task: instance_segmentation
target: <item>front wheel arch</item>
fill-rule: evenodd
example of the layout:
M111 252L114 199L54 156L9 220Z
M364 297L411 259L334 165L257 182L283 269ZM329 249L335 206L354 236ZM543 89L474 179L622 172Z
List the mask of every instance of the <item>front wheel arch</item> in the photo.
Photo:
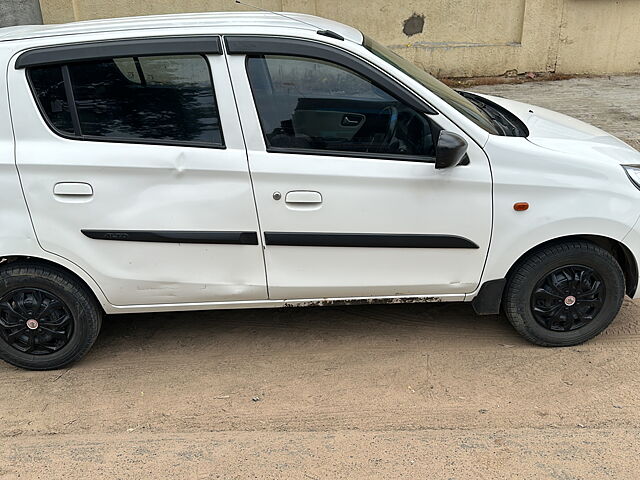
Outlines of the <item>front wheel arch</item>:
M609 251L592 242L582 239L552 244L533 252L516 265L508 282L503 297L503 311L516 331L533 343L541 346L554 347L578 345L595 337L608 327L620 311L625 293L625 282L624 273L618 261Z
M609 252L616 260L620 266L624 274L625 280L625 292L629 297L633 297L637 290L639 273L637 261L631 251L622 243L614 239L608 237L597 235L586 235L573 235L555 238L534 246L520 256L513 264L507 273L505 277L508 281L518 267L524 260L537 251L553 245L574 241L586 241L602 248Z

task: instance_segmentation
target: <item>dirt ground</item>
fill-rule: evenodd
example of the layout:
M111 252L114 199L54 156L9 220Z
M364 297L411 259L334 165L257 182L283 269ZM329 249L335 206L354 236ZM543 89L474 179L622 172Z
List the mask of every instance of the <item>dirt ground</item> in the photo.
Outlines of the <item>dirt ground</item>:
M615 323L597 339L576 348L543 349L521 340L502 316L477 317L467 304L388 305L114 316L106 319L101 336L86 359L65 371L30 373L0 363L0 479L268 479L557 479L637 479L640 466L640 304L627 299ZM548 96L538 84L512 85L505 89L526 97L526 89L540 96L531 103L551 102L548 95L577 94L575 80L547 84ZM612 122L619 96L611 95L594 121ZM623 128L630 142L640 139L640 119L631 121L627 114ZM616 82L640 103L640 89L629 89L624 76ZM590 111L583 106L595 95L582 90L583 105L571 115Z

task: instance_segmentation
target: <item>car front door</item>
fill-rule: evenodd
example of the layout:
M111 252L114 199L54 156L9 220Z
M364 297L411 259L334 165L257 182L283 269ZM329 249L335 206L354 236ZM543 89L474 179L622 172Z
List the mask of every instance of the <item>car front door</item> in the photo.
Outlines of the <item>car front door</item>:
M226 65L218 37L181 37L118 41L38 49L21 55L9 71L12 109L16 141L17 164L38 240L44 250L68 259L87 271L99 284L109 301L116 306L176 304L255 300L267 299L263 256L245 149Z
M228 60L248 148L249 163L264 241L269 291L271 299L295 299L414 295L448 295L461 298L478 287L490 240L492 215L491 178L488 160L482 149L448 119L434 111L382 73L341 50L307 41L244 37L227 37ZM442 129L462 135L468 142L468 162L455 168L435 169L435 144Z

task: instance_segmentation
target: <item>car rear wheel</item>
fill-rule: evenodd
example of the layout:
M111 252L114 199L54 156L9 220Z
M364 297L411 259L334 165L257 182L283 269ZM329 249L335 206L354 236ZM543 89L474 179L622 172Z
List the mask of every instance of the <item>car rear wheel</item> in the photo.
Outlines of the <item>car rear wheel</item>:
M48 370L61 368L83 357L93 345L101 327L102 311L91 294L83 284L62 270L54 267L14 262L0 268L0 358L15 366L33 370Z
M580 344L598 335L611 323L619 311L623 300L625 288L624 277L621 267L611 254L597 245L582 241L573 241L546 247L533 253L520 262L508 280L504 301L505 312L510 322L519 333L533 343L544 346L568 346Z

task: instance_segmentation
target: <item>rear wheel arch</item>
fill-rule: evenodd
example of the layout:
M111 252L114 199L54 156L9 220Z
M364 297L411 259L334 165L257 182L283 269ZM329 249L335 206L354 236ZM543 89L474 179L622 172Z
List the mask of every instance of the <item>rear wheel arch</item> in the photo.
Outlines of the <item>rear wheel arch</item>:
M71 269L57 262L39 257L19 255L8 255L6 256L0 256L0 269L8 265L20 264L26 267L37 266L45 266L57 270L70 277L81 285L92 298L95 302L102 310L105 315L104 302L101 298L101 295L97 295L95 289L80 275Z
M0 359L18 367L33 370L49 370L62 368L82 358L89 350L99 334L104 312L91 290L79 276L55 263L38 261L30 258L18 259L5 259L0 270L0 314L1 318L0 333Z

